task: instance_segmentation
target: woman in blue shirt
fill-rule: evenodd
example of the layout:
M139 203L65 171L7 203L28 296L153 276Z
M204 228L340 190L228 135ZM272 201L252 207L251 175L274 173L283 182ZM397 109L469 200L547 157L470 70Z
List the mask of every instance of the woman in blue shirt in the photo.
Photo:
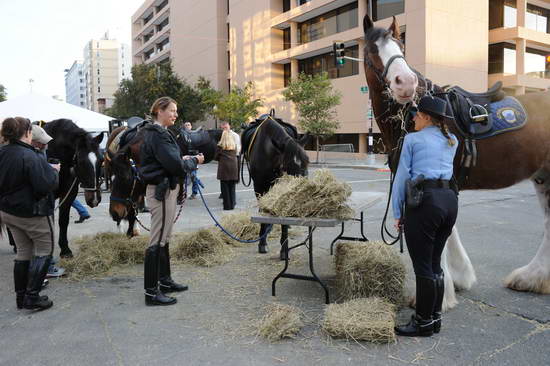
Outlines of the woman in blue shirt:
M412 261L416 279L416 313L407 325L396 327L396 334L406 336L429 336L440 331L441 324L441 312L444 290L443 272L440 265L442 251L455 223L458 209L458 198L451 182L453 175L453 163L458 143L456 137L448 131L447 127L443 122L447 105L446 101L437 97L425 96L419 102L414 119L416 132L405 136L398 167L393 186L392 206L397 228L403 226L408 249ZM420 188L424 191L422 201L418 207L408 208L404 214L402 208L406 199L405 194L406 181L415 179L421 175L425 176Z

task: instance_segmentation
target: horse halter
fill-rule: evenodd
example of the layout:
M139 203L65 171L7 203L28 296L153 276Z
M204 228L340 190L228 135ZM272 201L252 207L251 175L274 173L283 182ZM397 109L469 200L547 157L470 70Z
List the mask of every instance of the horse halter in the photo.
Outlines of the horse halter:
M91 191L96 192L100 190L98 186L98 180L96 171L96 167L94 167L93 187L84 187L82 183L80 184L81 188L85 191ZM75 153L73 159L73 165L71 168L71 174L77 178L79 178L78 177L74 169L74 168L78 166L78 153Z

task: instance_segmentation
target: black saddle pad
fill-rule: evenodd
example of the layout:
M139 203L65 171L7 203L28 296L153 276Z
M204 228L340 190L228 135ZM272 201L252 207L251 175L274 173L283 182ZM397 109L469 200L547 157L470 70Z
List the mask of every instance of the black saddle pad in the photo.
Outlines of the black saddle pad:
M151 121L147 120L143 120L143 121L124 131L119 141L119 148L123 147L133 139L137 134L140 129L147 124L151 123Z

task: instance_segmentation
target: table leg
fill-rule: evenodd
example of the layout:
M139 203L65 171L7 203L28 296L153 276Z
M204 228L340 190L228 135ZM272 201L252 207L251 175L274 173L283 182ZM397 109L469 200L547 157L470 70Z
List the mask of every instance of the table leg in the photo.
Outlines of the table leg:
M311 273L316 282L318 282L323 288L325 292L325 303L328 304L330 303L329 291L327 287L324 283L316 274L314 270L313 261L313 244L312 231L312 227L309 227L309 265Z
M352 221L356 221L360 222L360 227L361 237L354 237L344 236L345 224L345 222L342 222L341 232L338 235L332 242L330 246L330 255L333 255L333 249L334 245L338 240L342 240L359 241L365 242L369 241L367 237L365 236L364 231L364 215L363 211L361 211L359 219L355 218L351 219Z
M276 296L276 281L281 277L286 274L287 268L288 270L289 261L289 257L288 240L284 240L284 242L282 242L281 252L280 257L285 261L285 265L282 271L273 279L272 284L272 296ZM283 259L283 253L285 254Z

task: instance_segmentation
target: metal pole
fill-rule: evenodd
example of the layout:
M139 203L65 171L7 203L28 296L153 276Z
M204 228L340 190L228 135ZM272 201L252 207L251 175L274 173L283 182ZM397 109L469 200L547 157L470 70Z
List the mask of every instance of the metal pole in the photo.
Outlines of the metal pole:
M374 140L373 131L373 118L371 113L370 120L370 126L368 130L368 145L367 150L368 154L372 154L374 152L373 145Z

